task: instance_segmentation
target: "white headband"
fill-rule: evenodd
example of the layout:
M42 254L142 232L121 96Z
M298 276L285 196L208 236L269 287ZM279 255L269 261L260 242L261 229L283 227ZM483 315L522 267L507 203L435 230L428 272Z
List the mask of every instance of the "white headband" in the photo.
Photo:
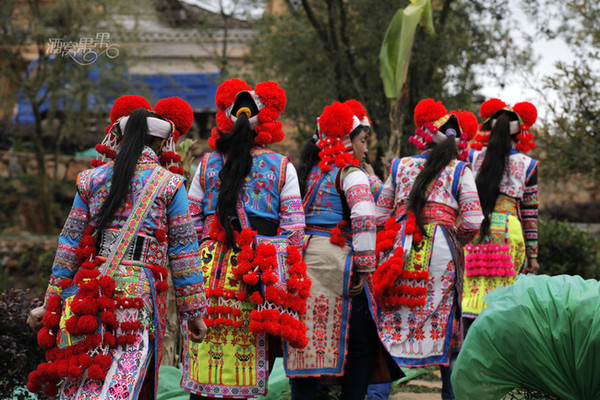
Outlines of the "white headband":
M352 131L358 127L360 125L367 127L370 127L370 123L368 118L366 116L361 120L359 120L357 116L354 115L353 118L353 124Z
M511 121L510 122L510 133L511 135L519 133L521 130L519 121L515 120ZM490 123L490 129L492 129L495 125L497 121L497 119L492 119Z
M158 137L164 139L168 138L172 132L172 126L169 122L159 118L151 117L147 117L148 130L148 134L151 136ZM125 116L119 120L119 125L123 134L124 134L127 123L129 116Z

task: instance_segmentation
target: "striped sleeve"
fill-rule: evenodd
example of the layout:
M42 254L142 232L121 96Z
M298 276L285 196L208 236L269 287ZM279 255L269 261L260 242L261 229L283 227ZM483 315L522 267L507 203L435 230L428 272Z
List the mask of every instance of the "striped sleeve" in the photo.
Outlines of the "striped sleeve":
M357 168L351 168L348 174L343 178L342 187L348 205L350 209L350 214L352 233L352 240L354 252L353 260L354 272L373 272L376 266L375 253L376 225L375 227L375 205L367 176L363 171Z
M539 204L537 178L537 160L532 160L533 168L526 183L523 199L521 205L522 222L525 241L526 253L528 259L537 258L538 252L538 208Z
M476 186L473 174L470 167L465 167L461 173L458 195L460 222L458 229L459 236L463 242L468 242L473 240L479 230L481 224L484 219Z
M303 242L305 223L305 216L302 204L297 173L293 165L288 162L286 169L286 179L280 193L279 221L279 225L282 231L282 234L287 236L291 244L300 248Z

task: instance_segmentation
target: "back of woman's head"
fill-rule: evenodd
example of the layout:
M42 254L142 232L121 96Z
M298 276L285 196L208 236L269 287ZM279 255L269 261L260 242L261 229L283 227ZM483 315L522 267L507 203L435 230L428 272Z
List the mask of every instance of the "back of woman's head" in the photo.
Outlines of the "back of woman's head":
M454 129L454 136L450 136L438 144L433 145L427 158L426 164L423 169L416 178L409 196L409 204L408 209L414 212L421 232L424 232L424 225L422 216L422 212L428 197L430 184L437 178L442 171L458 154L458 150L455 139L456 135L460 136L460 130L457 122L455 118L451 118L438 129L445 134L450 129Z
M490 221L490 215L495 207L496 201L499 195L499 187L507 165L507 161L512 148L512 142L510 132L510 123L516 116L513 117L512 113L506 112L502 112L498 117L491 131L484 160L478 172L476 180L476 184L479 195L484 217L480 230L480 237L481 241L489 231Z
M136 165L144 146L154 146L157 141L161 141L163 139L148 135L148 127L147 118L154 115L144 108L138 108L130 114L123 132L114 164L110 190L99 211L95 217L97 229L101 230L108 226L113 218L115 213L122 204L129 192L130 183L135 171Z
M233 229L230 222L230 218L236 216L236 203L239 196L245 180L251 169L252 165L252 159L251 150L254 145L255 132L251 127L247 114L242 112L238 116L231 134L222 135L216 142L216 149L225 156L226 160L224 166L219 173L220 185L217 203L217 218L225 231L227 242L230 246L235 247Z

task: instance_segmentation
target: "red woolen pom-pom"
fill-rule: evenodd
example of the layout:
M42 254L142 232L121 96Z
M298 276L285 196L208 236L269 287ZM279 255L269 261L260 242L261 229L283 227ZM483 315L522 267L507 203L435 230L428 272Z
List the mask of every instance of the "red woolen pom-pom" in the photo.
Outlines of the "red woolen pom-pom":
M512 108L521 118L525 124L529 125L530 128L537 120L537 109L532 103L528 102L522 102L515 104Z
M89 367L88 371L88 375L91 379L95 380L99 380L102 381L106 377L107 371L102 369L101 367L95 364L94 364Z
M99 278L98 279L98 283L99 287L104 295L108 297L112 297L113 294L116 286L113 278L109 276L103 276Z
M351 108L339 102L334 102L333 104L325 107L319 119L319 127L322 133L333 138L340 137L340 138L350 134L352 130L353 122L353 113Z
M107 369L111 366L112 360L112 356L103 354L99 354L94 357L93 363L98 365L99 366L103 369Z
M77 328L79 332L83 334L87 334L95 332L98 327L98 321L96 316L88 315L84 315L79 318L77 325Z
M351 99L346 101L342 104L346 105L351 108L355 116L361 121L363 120L367 113L365 107L358 101L354 99Z
M156 114L173 122L177 131L178 131L182 134L186 134L188 132L192 125L194 117L193 110L189 103L178 97L170 97L161 100L155 105L154 110Z
M461 131L467 133L467 140L471 140L477 134L478 128L478 122L476 116L472 113L468 111L462 110L452 111L451 114L457 115L459 122Z
M167 282L165 281L159 281L156 283L156 287L157 291L161 292L165 292L168 290L169 286Z
M483 103L480 107L480 114L483 120L486 120L492 116L498 111L507 107L505 102L497 98L491 98Z
M118 98L115 102L111 110L110 115L110 119L113 124L120 118L127 115L131 114L134 110L139 108L143 108L147 110L151 110L151 106L149 102L141 96L133 95L126 95Z
M430 98L419 101L417 104L414 111L414 120L417 127L421 127L428 122L433 122L441 118L447 114L447 110L441 101L436 101Z
M242 91L250 91L252 87L244 81L236 78L232 78L223 82L217 89L215 99L216 105L219 110L224 110L231 105L232 105L234 101L237 94Z
M255 304L261 304L263 303L263 299L259 292L257 291L251 295L250 300L252 302Z
M46 327L44 327L39 330L37 337L38 339L38 344L43 348L49 349L55 346L56 344L56 334L51 334L49 329Z
M271 81L267 81L260 83L255 86L255 92L260 98L262 103L267 107L274 107L277 111L282 112L284 111L286 103L286 98L285 91L280 87L278 83Z
M48 327L49 328L55 329L59 327L60 318L60 314L56 312L52 312L48 311L43 317L42 319L44 326Z
M259 279L258 275L254 273L250 273L252 274L247 274L243 276L243 279L244 283L245 283L252 286L257 284Z

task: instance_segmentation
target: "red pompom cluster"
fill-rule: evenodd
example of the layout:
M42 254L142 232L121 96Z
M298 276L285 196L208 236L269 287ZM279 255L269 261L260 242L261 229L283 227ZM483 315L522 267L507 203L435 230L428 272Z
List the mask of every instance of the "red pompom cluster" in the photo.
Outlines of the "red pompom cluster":
M348 105L335 101L332 105L326 106L318 121L319 129L323 137L319 140L318 145L321 150L319 153L320 159L319 166L322 172L329 172L333 165L342 168L348 165L353 165L358 166L359 162L353 155L349 135L352 132L354 111Z
M256 85L254 94L259 97L262 107L259 111L257 117L258 122L254 129L256 133L255 144L260 146L273 143L280 142L285 136L282 129L283 125L277 120L285 108L286 102L286 97L285 92L276 82L266 81ZM233 105L237 94L242 91L252 91L251 86L239 79L229 79L221 84L217 90L216 99L216 104L219 111L216 113L216 124L218 125L211 130L211 136L207 142L212 149L216 149L216 141L223 135L229 134L232 132L234 125L233 121L226 115L226 109Z
M434 122L448 114L447 110L441 101L436 101L430 98L419 101L417 104L414 111L414 117L415 125L418 127L424 126L423 125L428 122Z
M287 278L285 282L281 282L277 274L278 262L278 256L276 248L273 244L265 242L254 245L257 232L246 228L235 234L235 239L240 251L236 257L237 265L233 271L235 279L249 286L254 286L261 283L264 289L264 298L259 291L254 291L248 299L259 307L250 314L250 320L249 329L254 332L266 332L280 336L294 347L303 348L308 342L306 335L306 327L299 317L306 312L306 299L310 294L311 282L307 275L306 266L297 248L293 246L287 246L288 255L286 260L287 268ZM210 307L207 315L204 319L207 326L230 325L238 327L242 324L238 311L232 305L231 309L226 307ZM226 291L220 288L206 290L207 297L224 297L241 301L246 298L246 293ZM212 240L225 239L221 234L222 229L215 218L211 231Z
M373 275L373 285L376 302L383 308L392 309L402 306L407 306L412 308L426 305L427 289L425 285L430 276L427 270L411 271L404 268L404 251L402 247L394 248L394 241L402 227L401 223L396 223L392 217L386 222L384 230L379 233L377 238L376 253L379 259L384 259ZM404 226L405 235L413 234L413 241L418 242L423 239L417 225L414 213L410 212Z
M103 380L112 361L110 356L98 354L93 358L87 352L99 348L106 347L114 338L108 331L117 329L118 325L114 312L116 305L112 299L115 288L115 281L110 276L101 276L96 266L101 262L96 260L96 239L93 235L95 229L90 225L84 229L83 236L75 252L80 266L72 282L78 285L78 290L70 305L73 315L65 321L65 329L71 336L82 336L86 337L75 344L62 349L57 348L56 336L62 308L60 297L56 296L48 300L47 308L48 312L44 319L44 326L38 335L39 344L48 350L46 356L48 362L41 365L29 376L28 389L33 392L40 391L44 383L48 383L46 391L54 392L54 386L61 379L67 377L79 377L87 370L88 375L93 379ZM107 332L104 336L96 332Z
M342 104L349 106L353 112L354 116L356 116L361 122L367 115L366 110L364 106L358 101L354 99L351 99L346 101Z
M320 159L319 166L322 172L326 173L331 170L332 165L342 168L348 165L358 166L359 162L353 155L352 153L348 152L341 138L337 138L333 139L329 137L325 137L325 139L320 141L318 145L321 150L319 153Z
M342 231L341 231L346 225L347 224L345 220L341 220L337 225L337 226L331 229L331 233L330 242L335 245L340 246L338 247L343 248L346 244L346 238L342 235Z

